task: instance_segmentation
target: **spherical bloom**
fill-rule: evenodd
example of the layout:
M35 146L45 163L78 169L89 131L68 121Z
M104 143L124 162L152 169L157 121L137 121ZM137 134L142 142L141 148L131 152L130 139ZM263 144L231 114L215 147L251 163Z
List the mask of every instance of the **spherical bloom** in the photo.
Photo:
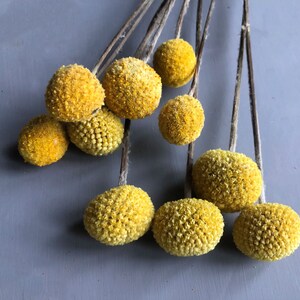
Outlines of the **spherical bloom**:
M67 127L69 136L71 141L80 149L88 154L99 156L106 155L111 153L115 151L119 146L121 144L124 132L124 127L120 119L107 109L104 107L96 113L94 117L89 120L80 122L72 123L68 123Z
M67 122L75 122L89 119L95 111L103 105L105 96L103 88L97 78L86 68L80 65L74 64L73 65L63 66L58 69L49 82L45 93L46 101L46 106L50 114L57 120Z
M43 166L51 164L59 160L64 155L67 150L69 141L68 143L67 135L64 128L62 124L55 120L51 116L43 115L38 117L34 118L27 124L23 128L20 133L18 141L18 149L20 154L24 159L28 163L38 166Z
M293 209L286 205L271 203L253 205L245 208L236 220L233 229L233 236L235 244L240 251L246 255L254 259L266 261L274 261L279 260L292 254L300 245L300 217Z
M210 251L213 250L220 240L223 233L224 224L222 215L217 207L213 204L207 201L193 198L187 198L176 201L168 202L159 208L155 214L153 224L153 229L154 237L158 244L167 252L173 255L180 256L197 256L205 254Z
M90 236L102 243L113 246L116 245L123 245L136 240L145 234L149 228L154 214L154 207L148 194L141 189L130 185L125 185L113 188L99 195L88 204L84 214L84 225Z
M180 87L186 84L193 76L196 64L196 57L192 46L187 42L181 39L172 39L162 44L156 51L154 55L154 61L153 59L154 68L161 77L164 85L172 87Z
M184 96L179 96L174 99L168 101L163 107L160 113L159 118L159 128L163 136L169 143L179 145L185 145L190 143L194 141L199 137L203 127L205 118L203 108L198 100L188 95L182 95Z
M160 76L147 64L141 60L129 57L115 61L108 69L103 79L103 87L105 88L106 96L105 103L109 109L121 118L134 119L138 119L143 118L152 114L154 110L158 107L162 91L162 86Z
M218 149L219 150L210 150L203 154L196 162L193 168L193 184L194 190L197 196L212 202L219 207L220 210L226 212L234 212L239 211L246 206L252 204L257 200L261 193L262 187L262 178L261 173L255 162L248 157L242 154Z

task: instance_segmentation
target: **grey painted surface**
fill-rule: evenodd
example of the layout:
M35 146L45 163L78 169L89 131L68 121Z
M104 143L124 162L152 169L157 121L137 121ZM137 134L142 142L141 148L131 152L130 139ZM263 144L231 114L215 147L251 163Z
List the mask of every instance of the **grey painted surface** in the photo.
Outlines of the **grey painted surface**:
M93 158L82 153L71 146L67 154L60 162L45 168L38 168L24 164L16 151L16 141L19 130L29 119L45 111L43 97L44 89L51 75L60 65L77 62L92 67L98 56L139 1L98 1L60 0L50 1L26 0L0 0L0 111L1 163L0 256L0 299L215 299L273 299L298 299L300 290L299 267L300 250L291 257L276 263L263 263L250 260L235 250L230 233L233 216L226 216L226 232L216 250L202 257L178 258L167 255L155 243L150 233L138 241L127 246L114 248L102 246L87 236L81 225L83 209L90 198L117 184L120 152L104 158ZM250 1L254 60L262 135L268 201L286 203L300 213L299 191L300 159L299 107L300 65L299 53L300 39L300 1L266 0L262 1ZM210 148L227 148L241 15L241 1L218 1L205 53L201 77L200 95L206 114L205 128L196 147L196 156ZM147 191L152 197L157 209L164 201L182 198L186 147L169 146L158 133L156 112L152 117L133 123L131 160L129 181ZM238 150L252 156L253 152L246 83L244 79L242 95ZM192 42L194 37L194 12L196 0L192 5L184 31L184 38ZM150 14L127 46L122 55L132 54L146 27ZM172 38L178 3L160 41ZM165 89L162 103L187 89L172 90ZM159 4L157 0L151 11Z

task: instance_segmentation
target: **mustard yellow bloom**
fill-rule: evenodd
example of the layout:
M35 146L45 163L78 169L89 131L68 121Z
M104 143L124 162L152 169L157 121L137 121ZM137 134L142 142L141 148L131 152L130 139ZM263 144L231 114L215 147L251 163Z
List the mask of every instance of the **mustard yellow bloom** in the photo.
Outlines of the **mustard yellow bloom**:
M187 42L181 39L171 39L162 44L156 51L154 55L154 61L153 59L154 68L161 77L164 85L172 87L180 87L186 84L193 76L196 64L196 58L194 50L192 46Z
M223 233L224 224L222 215L220 211L215 205L208 201L192 198L188 198L166 203L159 208L155 214L152 227L155 239L157 242L164 250L172 255L179 256L197 256L205 254L214 249L217 244L218 244Z
M122 142L124 131L124 127L120 119L111 112L105 107L104 107L96 113L90 120L80 122L72 123L67 123L68 134L72 142L80 149L88 154L99 156L110 154L116 150Z
M246 255L254 259L266 261L274 261L279 260L292 254L300 245L300 217L293 209L285 205L273 203L267 203L265 204L261 204L249 206L242 210L239 216L234 223L233 234L234 242L239 250Z
M69 122L75 122L89 119L95 111L103 105L105 95L102 86L97 78L86 68L80 65L74 64L73 65L63 66L58 69L49 82L45 93L46 101L46 106L51 116L60 121Z
M150 66L141 60L131 57L127 57L116 61L109 67L103 79L103 84L106 94L105 103L109 109L121 118L134 119L140 119L152 114L154 110L158 107L161 96L162 90L161 78Z
M136 240L145 234L149 229L154 213L154 208L151 199L147 193L141 189L130 185L125 185L123 186L115 187L99 195L88 204L84 214L84 225L90 236L102 243L113 246L126 244Z
M220 210L224 212L234 212L239 211L248 205L252 204L257 200L261 193L262 187L262 178L261 173L255 162L250 158L242 154L219 149L217 150L210 150L203 154L196 162L193 168L193 184L194 190L197 196L212 202L219 207Z
M34 118L27 124L23 127L20 133L18 141L18 149L20 154L24 159L28 163L38 166L43 166L51 164L59 160L64 155L67 150L69 141L68 143L67 135L64 128L62 124L55 120L49 116L43 115L38 117Z
M196 140L200 136L204 123L205 118L203 109L199 101L193 97L187 95L183 95L170 100L164 105L160 113L159 118L159 127L160 131L163 136L169 143L179 145L185 145L190 143Z

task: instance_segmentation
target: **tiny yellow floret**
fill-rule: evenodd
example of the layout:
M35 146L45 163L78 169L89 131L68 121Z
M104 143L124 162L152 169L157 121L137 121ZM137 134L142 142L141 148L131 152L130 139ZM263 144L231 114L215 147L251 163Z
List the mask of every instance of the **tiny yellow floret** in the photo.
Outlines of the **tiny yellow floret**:
M124 127L120 119L111 112L105 107L104 107L96 113L94 117L89 120L80 122L72 123L67 123L68 134L72 143L73 143L80 149L86 153L92 155L98 156L107 155L115 151L119 147L122 142L124 131Z
M223 217L220 211L213 203L203 200L192 198L188 198L166 203L159 208L155 214L152 228L155 240L165 251L172 255L179 256L197 256L205 254L214 249L219 242L223 232L224 224Z
M24 158L25 162L38 166L43 166L51 164L61 159L67 150L68 146L68 140L66 132L63 125L51 117L46 115L43 115L32 119L29 123L24 126L20 133L18 141L18 148L20 155Z
M277 261L292 254L300 245L300 216L290 207L285 205L273 203L266 203L249 206L244 209L234 223L233 232L234 241L237 247L241 252L250 257L257 260L270 261Z
M146 192L141 189L131 185L125 185L113 188L99 195L88 204L84 214L84 225L90 236L102 243L112 246L126 244L136 240L145 234L148 230L154 215L154 207L150 197Z
M261 173L256 163L250 158L242 154L219 149L208 151L198 158L193 168L193 184L194 190L197 196L212 202L219 207L220 210L224 212L234 212L239 211L245 207L252 204L257 200L261 193L262 187L262 178Z
M141 60L132 57L128 57L115 61L108 69L103 79L103 85L106 94L105 103L109 109L121 118L134 119L140 119L151 115L158 106L160 101L162 90L161 78L150 66Z
M45 93L46 102L46 106L51 116L60 121L67 122L74 122L86 120L90 118L96 110L98 110L104 103L105 94L101 84L95 75L94 75L86 68L80 65L74 64L73 65L63 66L58 69L50 80Z
M186 84L193 76L196 64L196 58L194 50L192 46L187 42L182 39L171 39L162 44L155 52L153 61L154 67L157 73L161 76L163 84L167 86L174 87L180 87Z
M170 100L164 105L160 113L159 118L159 127L160 131L163 136L169 143L179 145L185 145L190 143L196 140L200 136L204 123L205 118L203 109L199 101L193 97L187 95L183 95Z

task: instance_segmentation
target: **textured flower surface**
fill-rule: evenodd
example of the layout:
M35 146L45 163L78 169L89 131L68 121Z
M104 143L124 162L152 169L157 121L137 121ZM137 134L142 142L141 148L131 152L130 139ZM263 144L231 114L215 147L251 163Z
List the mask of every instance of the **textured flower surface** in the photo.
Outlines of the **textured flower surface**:
M164 105L160 113L159 118L159 129L163 136L169 143L179 145L185 145L190 143L196 140L200 136L204 123L205 118L203 109L199 101L193 97L187 95L183 95L170 100Z
M193 76L196 64L196 58L194 50L192 46L187 42L181 39L173 39L167 41L160 46L156 51L153 60L154 68L161 77L164 85L172 87L180 87L186 84Z
M141 60L132 57L128 57L115 61L108 69L103 79L103 87L105 88L106 96L105 103L109 109L121 118L134 119L139 119L151 115L158 106L160 101L162 90L161 78L150 66Z
M267 203L265 204L259 204L250 206L244 209L234 223L233 234L234 242L239 250L246 255L254 259L266 261L274 261L279 260L292 254L300 245L300 217L293 209L285 205L273 203Z
M20 133L18 141L18 148L19 152L26 162L35 165L39 166L43 166L51 164L59 160L64 155L67 150L68 146L68 139L63 125L51 117L46 115L43 115L32 119L29 123L24 126Z
M194 190L197 196L212 202L219 207L222 212L234 212L239 211L248 205L252 204L257 200L261 193L262 187L262 178L261 173L255 162L250 158L242 154L219 149L215 150L209 150L199 157L193 168L193 184Z
M80 65L74 64L73 65L63 66L58 69L49 82L45 93L46 101L46 106L50 114L57 120L67 122L75 122L89 119L97 109L99 109L103 104L105 95L102 86L97 78L86 68Z
M119 146L121 144L124 132L124 127L120 119L111 112L105 107L104 107L96 113L94 117L89 120L80 122L70 123L67 124L68 133L71 141L80 149L88 154L99 156L106 155L111 153L115 151Z
M131 185L125 185L113 188L99 195L88 204L84 214L84 225L90 236L102 243L113 246L126 244L136 240L146 233L150 226L154 213L154 206L148 194L141 189Z
M155 214L153 225L153 229L154 237L158 244L167 252L173 255L180 256L199 256L213 250L220 240L223 233L224 224L222 215L220 211L213 203L203 200L192 198L188 198L166 203L159 208Z

